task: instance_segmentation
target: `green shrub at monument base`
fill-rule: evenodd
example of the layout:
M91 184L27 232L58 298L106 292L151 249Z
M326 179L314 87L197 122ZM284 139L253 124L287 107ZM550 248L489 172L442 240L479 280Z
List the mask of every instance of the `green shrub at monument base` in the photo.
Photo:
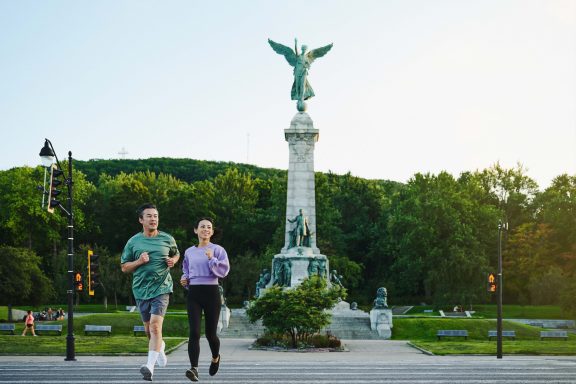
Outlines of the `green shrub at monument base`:
M328 349L332 351L336 351L343 350L343 346L341 340L336 337L336 336L328 334L313 334L298 343L298 349ZM251 347L256 349L263 348L271 348L288 349L292 347L292 338L285 334L265 334L257 339Z
M333 308L340 298L345 299L346 291L342 287L335 285L328 289L325 279L312 277L302 281L296 288L286 289L276 286L269 289L247 309L247 314L251 322L261 321L271 335L290 335L291 348L297 348L299 342L305 342L312 336L319 333L319 331L330 323L331 314L325 310Z

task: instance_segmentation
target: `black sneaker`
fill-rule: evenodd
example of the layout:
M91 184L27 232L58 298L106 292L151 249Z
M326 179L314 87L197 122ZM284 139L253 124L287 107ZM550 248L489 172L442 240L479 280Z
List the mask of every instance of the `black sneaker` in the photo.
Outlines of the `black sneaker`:
M221 358L219 354L218 359L217 363L211 362L209 369L209 374L210 376L214 376L218 371Z
M185 374L188 379L195 382L199 380L198 373L197 369L193 367L192 369L187 370Z

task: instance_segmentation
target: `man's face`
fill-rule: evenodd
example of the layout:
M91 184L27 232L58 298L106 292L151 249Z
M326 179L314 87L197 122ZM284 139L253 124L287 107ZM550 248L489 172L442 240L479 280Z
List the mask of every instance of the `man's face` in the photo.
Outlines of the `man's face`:
M157 230L159 221L158 211L152 208L148 208L143 211L142 216L138 221L142 224L144 232L152 232Z

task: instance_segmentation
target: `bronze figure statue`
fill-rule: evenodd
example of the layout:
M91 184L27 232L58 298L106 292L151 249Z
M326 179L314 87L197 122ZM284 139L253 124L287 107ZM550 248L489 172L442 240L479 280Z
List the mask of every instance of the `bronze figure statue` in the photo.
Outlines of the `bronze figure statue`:
M306 105L304 101L314 96L314 92L307 79L308 73L311 65L314 60L325 55L332 48L333 44L328 45L308 51L306 45L302 45L299 53L296 38L294 50L287 46L280 44L268 39L269 44L276 53L283 55L291 66L294 67L294 81L292 86L291 95L291 100L297 100L297 109L301 112L306 111Z

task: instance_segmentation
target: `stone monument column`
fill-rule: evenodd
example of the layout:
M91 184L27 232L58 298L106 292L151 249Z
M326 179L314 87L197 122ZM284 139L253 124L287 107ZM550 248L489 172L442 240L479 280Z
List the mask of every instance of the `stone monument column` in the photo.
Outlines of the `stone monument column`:
M311 248L313 254L321 254L316 244L316 216L315 193L314 148L319 136L319 130L315 129L309 115L305 112L299 112L293 118L289 128L285 130L285 138L289 145L289 161L287 193L285 240L281 253L286 253L291 245L292 237L290 222L302 211L307 220L309 235L309 244L305 244Z
M308 51L307 46L303 45L298 49L296 40L294 49L268 39L268 43L276 53L283 55L293 69L294 79L291 91L291 99L297 101L296 107L299 112L292 118L289 128L284 130L285 138L289 145L289 159L286 215L284 219L285 233L285 241L280 253L274 256L271 269L263 271L256 287L257 296L262 296L267 288L277 286L289 288L295 287L308 277L315 276L329 280L329 264L326 256L321 254L316 242L316 214L315 193L314 148L320 132L315 129L311 118L306 112L306 101L315 95L307 78L310 66L314 60L323 56L331 50L332 44Z
M286 215L284 219L285 233L285 240L283 248L273 258L269 276L263 272L261 281L257 283L256 293L258 297L263 295L267 289L275 285L288 288L297 286L305 279L312 275L317 275L329 281L329 265L327 257L321 254L316 244L316 215L315 192L314 148L319 136L319 130L315 129L309 115L301 111L295 115L290 124L290 128L284 130L286 140L289 146L289 160L287 194Z

